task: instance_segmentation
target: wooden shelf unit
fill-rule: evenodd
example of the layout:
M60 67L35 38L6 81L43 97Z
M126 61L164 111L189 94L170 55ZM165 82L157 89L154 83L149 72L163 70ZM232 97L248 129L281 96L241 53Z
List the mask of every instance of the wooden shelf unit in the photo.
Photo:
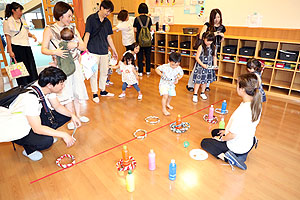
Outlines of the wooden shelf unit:
M240 58L247 58L245 59L254 58L267 62L272 62L273 66L265 66L262 78L263 86L266 93L272 95L279 95L283 97L294 99L300 99L300 52L296 61L288 61L279 59L279 50L285 50L300 51L300 43L293 40L287 41L266 38L248 37L235 36L225 35L225 39L221 46L221 51L218 55L218 64L219 68L216 72L217 79L216 83L236 87L237 77L242 74L248 73L245 62L240 62ZM172 49L181 53L186 50L188 54L182 54L181 66L186 73L186 74L190 74L194 67L196 50L192 49L198 36L195 34L186 34L175 32L162 33L156 32L154 36L154 44L153 48L154 60L154 67L155 67L168 62L168 57ZM277 49L275 59L263 58L259 57L259 51L265 48ZM239 54L239 49L246 46L255 47L255 51L254 56L245 56ZM223 46L228 45L237 45L237 54L231 54L223 53ZM296 67L289 69L276 67L276 63L286 63L295 65ZM180 43L186 41L190 41L191 45L190 49L184 49L180 48ZM178 40L178 47L169 47L168 41ZM158 46L158 40L165 40L165 46ZM225 60L223 56L231 56L233 60Z

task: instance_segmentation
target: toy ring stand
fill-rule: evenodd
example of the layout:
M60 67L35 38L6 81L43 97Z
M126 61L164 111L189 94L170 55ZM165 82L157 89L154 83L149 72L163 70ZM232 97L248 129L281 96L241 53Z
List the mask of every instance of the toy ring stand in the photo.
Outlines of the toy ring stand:
M206 160L208 157L207 151L206 153L204 150L200 149L192 149L189 153L190 157L194 159L195 160Z
M226 111L223 113L222 113L220 108L216 108L215 111L216 113L221 114L223 115L228 114L228 110L224 110Z
M64 168L68 168L74 165L75 165L75 157L73 155L67 154L65 154L63 155L56 160L56 164L60 167ZM64 158L67 157L73 160L72 161L72 162L68 164L62 164L60 163L63 158Z
M176 126L176 122L175 122L171 124L170 127L171 131L178 134L181 134L185 132L190 128L190 124L187 122L182 122L181 124L177 125ZM177 127L181 127L182 128L177 128Z
M145 139L147 136L147 131L142 129L137 129L133 134L133 136L137 139ZM138 132L142 132L145 134L141 135L137 135Z
M145 120L148 124L149 123L153 125L159 123L160 121L159 117L155 116L149 116L145 118ZM156 120L157 121L152 121L152 120Z
M117 170L119 171L123 171L132 170L136 168L136 163L135 159L131 156L129 156L129 158L130 164L126 166L123 165L123 159L120 159L116 164Z
M204 121L208 122L209 123L216 124L218 121L217 117L215 116L214 115L212 120L209 120L208 115L209 114L205 114L203 117Z

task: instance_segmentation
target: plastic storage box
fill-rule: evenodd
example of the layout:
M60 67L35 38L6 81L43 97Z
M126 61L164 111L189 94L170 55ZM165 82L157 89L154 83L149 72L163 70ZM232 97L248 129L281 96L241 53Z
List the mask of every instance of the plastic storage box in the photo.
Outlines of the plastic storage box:
M183 33L186 34L197 34L199 30L198 28L183 28Z
M279 53L279 58L280 60L295 61L293 62L297 61L297 60L299 53L298 51L280 50Z
M275 49L263 48L265 49L261 49L259 52L259 56L263 58L266 58L275 59L276 55L276 49Z
M255 47L243 47L239 49L239 55L252 56L254 56L255 51Z
M236 54L237 50L237 46L235 45L226 45L228 46L224 46L223 49L223 53L234 54Z
M178 47L178 40L172 40L174 41L169 41L168 43L169 47L179 48Z
M190 49L191 46L191 42L189 41L185 41L180 43L180 48L186 49Z

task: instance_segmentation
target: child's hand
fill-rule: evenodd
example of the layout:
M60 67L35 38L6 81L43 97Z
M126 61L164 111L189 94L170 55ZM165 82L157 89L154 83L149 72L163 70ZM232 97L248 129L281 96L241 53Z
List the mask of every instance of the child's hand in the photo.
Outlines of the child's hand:
M176 78L174 84L177 84L178 82L178 78Z
M201 66L205 69L208 69L208 65L206 64L205 64Z

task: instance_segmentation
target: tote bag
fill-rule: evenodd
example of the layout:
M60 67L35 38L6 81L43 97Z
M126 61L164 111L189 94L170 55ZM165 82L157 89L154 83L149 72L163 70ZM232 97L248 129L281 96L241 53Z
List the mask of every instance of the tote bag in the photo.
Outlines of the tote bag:
M15 63L13 63L7 66L5 66L6 71L10 80L17 78L28 76L29 76L29 74L26 68L26 67L23 62L21 62L17 63L15 59Z
M93 55L87 50L81 54L81 64L83 67L83 71L86 78L87 79L88 79L97 71L98 67L97 58Z

